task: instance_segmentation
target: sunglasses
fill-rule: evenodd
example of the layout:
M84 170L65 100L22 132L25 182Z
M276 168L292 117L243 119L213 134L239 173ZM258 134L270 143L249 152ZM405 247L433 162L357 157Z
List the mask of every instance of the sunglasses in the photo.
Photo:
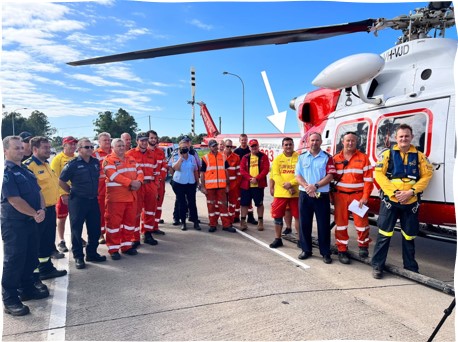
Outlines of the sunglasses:
M227 148L232 148L235 146L229 145L224 146Z
M81 146L81 148L88 149L94 149L94 146Z

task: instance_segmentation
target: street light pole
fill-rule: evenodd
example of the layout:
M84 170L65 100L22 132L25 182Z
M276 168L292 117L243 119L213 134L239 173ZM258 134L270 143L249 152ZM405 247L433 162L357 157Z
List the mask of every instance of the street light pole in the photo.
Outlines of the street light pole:
M242 79L239 75L225 71L224 70L223 75L231 75L236 77L241 81L242 85L242 132L244 135L245 131L245 94L244 83Z
M14 118L14 116L15 112L19 110L24 110L28 108L22 107L20 108L15 109L12 113L12 131L14 137L15 134Z

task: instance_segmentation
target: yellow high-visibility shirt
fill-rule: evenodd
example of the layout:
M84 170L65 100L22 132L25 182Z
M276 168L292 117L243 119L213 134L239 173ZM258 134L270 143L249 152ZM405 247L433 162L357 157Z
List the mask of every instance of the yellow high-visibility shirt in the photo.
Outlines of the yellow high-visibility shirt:
M297 152L293 152L292 156L290 158L283 153L277 156L274 160L272 164L271 173L271 178L275 183L274 193L274 197L285 198L298 197L299 195L298 183L295 177L295 170L299 155ZM287 190L283 188L283 183L290 183L294 188L295 191L293 195Z
M71 156L67 156L64 152L61 152L55 156L52 160L50 165L52 170L53 170L57 177L60 177L60 175L64 167L68 162L76 157L76 155ZM59 187L59 194L62 195L68 195L68 193L63 190L63 189ZM72 182L68 182L69 186Z

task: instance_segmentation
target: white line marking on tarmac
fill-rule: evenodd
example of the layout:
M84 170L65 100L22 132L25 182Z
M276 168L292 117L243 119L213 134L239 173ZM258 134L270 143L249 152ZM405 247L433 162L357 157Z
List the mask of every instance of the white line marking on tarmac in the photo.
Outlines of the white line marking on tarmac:
M271 248L265 243L242 231L238 229L236 229L237 233L238 233L247 238L275 253L287 259L297 265L305 269L307 269L311 267L281 251L277 249Z
M72 252L66 253L66 258L58 259L55 267L58 269L63 269L67 270L67 275L65 276L54 279L54 290L50 315L47 340L50 341L65 341L66 324L67 298L69 279L69 259Z

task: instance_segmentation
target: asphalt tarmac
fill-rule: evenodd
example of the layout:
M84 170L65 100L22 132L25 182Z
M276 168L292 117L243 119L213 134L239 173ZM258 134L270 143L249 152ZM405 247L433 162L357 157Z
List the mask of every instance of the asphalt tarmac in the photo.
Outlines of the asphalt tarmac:
M68 268L69 276L44 282L50 287L51 296L46 299L27 302L32 313L23 317L3 316L3 341L37 341L56 340L85 341L218 340L302 340L427 341L452 301L452 296L387 272L382 280L372 279L370 266L355 260L349 265L340 264L334 254L332 265L324 264L316 248L312 257L303 261L297 259L300 251L294 243L283 239L284 246L274 251L267 246L274 239L273 224L269 212L270 196L266 194L265 230L260 232L251 224L247 232L227 233L219 229L214 233L208 233L205 196L198 192L198 208L202 231L197 231L191 228L185 231L171 225L174 195L168 185L162 218L167 222L159 227L167 234L156 237L160 243L156 246L141 245L137 256L122 255L120 262L109 259L102 264L88 263L84 270L76 270L71 254L57 262L58 268ZM417 256L421 272L452 284L457 245L419 238L417 242ZM436 341L456 341L454 310L436 336ZM396 233L393 239L388 262L394 265L401 265L400 246L400 234ZM357 251L353 234L349 249ZM101 245L98 252L108 255L106 246ZM377 231L375 227L370 234L375 241Z

